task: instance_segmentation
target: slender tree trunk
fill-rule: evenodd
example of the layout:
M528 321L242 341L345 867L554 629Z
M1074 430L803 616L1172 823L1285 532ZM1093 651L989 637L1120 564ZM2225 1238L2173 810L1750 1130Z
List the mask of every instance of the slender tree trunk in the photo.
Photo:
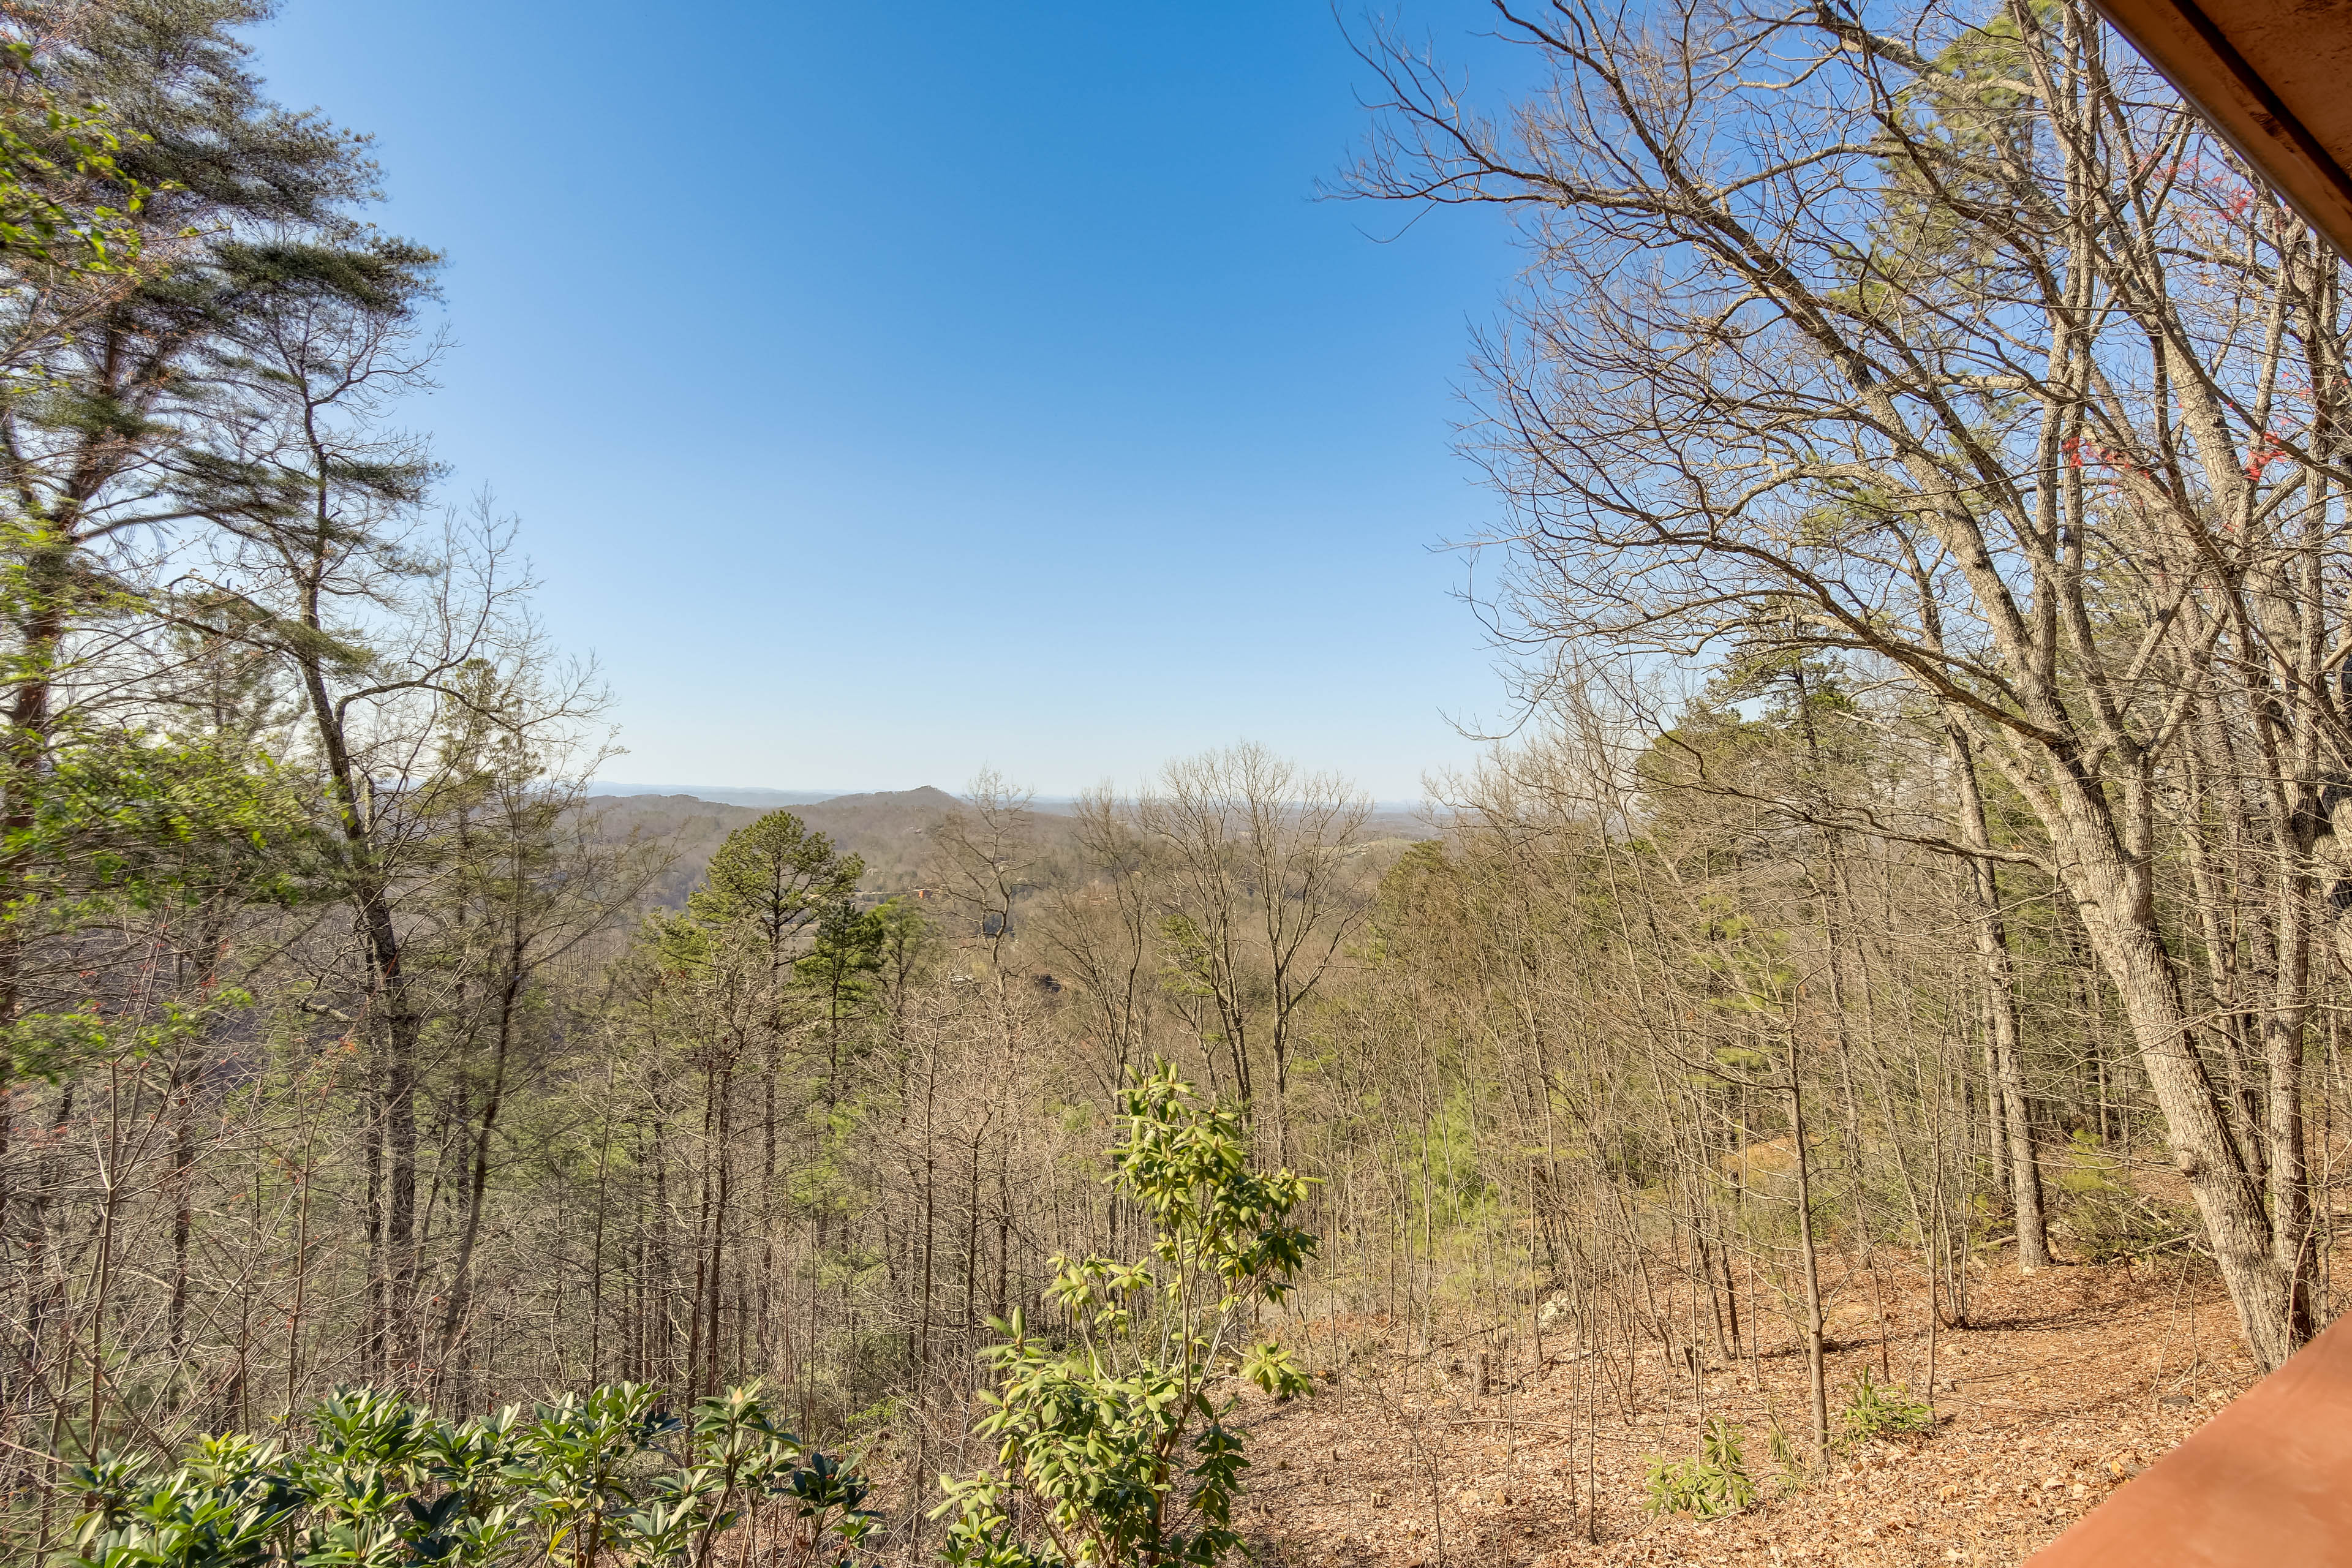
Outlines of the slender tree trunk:
M2310 1016L2315 879L2310 868L2313 833L2305 814L2298 811L2275 882L2278 948L2275 988L2263 1019L2267 1095L2272 1240L2273 1259L2288 1283L2288 1332L2297 1343L2309 1338L2316 1326L2314 1294L2320 1255L2314 1242L2312 1177L2305 1139L2305 1052Z
M1990 1118L2005 1141L2006 1181L2015 1219L2018 1267L2028 1271L2050 1264L2042 1182L2032 1143L2031 1109L2024 1088L2013 973L1993 861L1981 855L1966 862L1965 883L1982 988L1993 1081L1988 1087L1998 1095ZM1991 842L1972 753L1964 736L1956 728L1946 731L1958 796L1963 841L1973 850L1990 851Z
M496 1124L503 1105L518 1005L525 978L520 922L518 915L509 932L508 973L501 992L490 1076L480 1119L473 1139L464 1217L448 1298L440 1327L440 1352L445 1363L453 1356L467 1328L474 1285L474 1261L484 1213L490 1172L490 1152Z
M1811 1173L1796 1032L1790 1030L1787 1048L1788 1104L1794 1163L1801 1262L1807 1314L1806 1328L1809 1386L1809 1409L1816 1465L1825 1463L1828 1442L1824 1323L1811 1206Z
M725 1237L730 1212L732 1116L731 1071L723 1078L719 1089L717 1192L710 1246L710 1283L707 1342L709 1358L707 1389L715 1394L720 1385L722 1314L725 1275Z
M187 1346L186 1315L189 1295L189 1258L193 1229L195 1153L192 1101L194 1090L191 1080L200 1069L175 1059L169 1081L173 1146L173 1184L174 1202L172 1236L172 1279L167 1328L174 1361L184 1361Z

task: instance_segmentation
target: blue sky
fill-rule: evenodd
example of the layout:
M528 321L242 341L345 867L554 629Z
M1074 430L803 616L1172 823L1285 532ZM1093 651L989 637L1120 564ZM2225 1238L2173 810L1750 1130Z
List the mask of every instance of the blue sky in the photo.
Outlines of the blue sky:
M1140 778L1166 757L1248 737L1394 800L1415 797L1423 773L1472 756L1447 717L1499 714L1504 693L1473 615L1452 596L1465 564L1432 547L1479 530L1495 508L1450 447L1469 325L1489 318L1515 265L1499 224L1455 211L1402 228L1405 213L1312 199L1360 134L1362 72L1324 2L554 5L551 0L292 0L253 40L275 95L375 135L390 196L383 225L446 249L451 353L411 420L432 432L460 493L487 485L520 518L555 640L602 661L626 748L608 778L791 788L954 787L984 764L1048 794ZM1469 0L1440 0L1412 14L1442 40L1475 16Z

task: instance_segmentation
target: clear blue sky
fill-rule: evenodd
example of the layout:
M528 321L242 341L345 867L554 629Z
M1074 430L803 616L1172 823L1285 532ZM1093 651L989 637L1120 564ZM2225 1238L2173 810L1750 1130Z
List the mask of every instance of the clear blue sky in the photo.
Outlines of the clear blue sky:
M612 779L796 788L956 787L983 764L1052 795L1109 777L1130 785L1166 757L1246 736L1396 800L1416 797L1423 771L1471 757L1446 715L1498 713L1503 693L1473 615L1451 596L1465 568L1432 546L1478 530L1495 506L1450 447L1469 323L1489 318L1515 265L1499 226L1475 214L1437 213L1387 245L1406 214L1312 198L1359 136L1360 68L1323 0L611 4L507 0L292 0L254 39L275 95L375 135L391 197L383 225L444 248L453 352L412 420L433 433L459 493L488 484L521 520L553 637L602 660L628 754L604 769ZM1436 0L1412 14L1442 40L1475 16L1470 0Z

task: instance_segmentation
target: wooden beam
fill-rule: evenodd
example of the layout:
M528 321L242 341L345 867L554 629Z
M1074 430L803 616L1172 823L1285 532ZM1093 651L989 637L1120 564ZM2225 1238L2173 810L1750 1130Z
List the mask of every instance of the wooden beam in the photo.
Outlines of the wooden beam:
M2352 0L2093 0L2102 13L2341 254L2352 256Z

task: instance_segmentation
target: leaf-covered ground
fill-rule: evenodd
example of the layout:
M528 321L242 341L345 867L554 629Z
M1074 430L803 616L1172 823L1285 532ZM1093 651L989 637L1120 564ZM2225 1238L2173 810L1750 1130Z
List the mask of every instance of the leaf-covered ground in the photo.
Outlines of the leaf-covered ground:
M1573 1344L1547 1342L1545 1370L1494 1368L1479 1394L1477 1340L1410 1356L1375 1323L1308 1324L1302 1347L1311 1363L1332 1373L1316 1397L1276 1405L1253 1395L1246 1409L1255 1461L1243 1523L1265 1558L1293 1568L1431 1568L1434 1565L2018 1563L2253 1382L2226 1299L2208 1269L2178 1262L1981 1275L1972 1289L1972 1327L1936 1336L1936 1426L1916 1438L1860 1444L1805 1478L1781 1476L1768 1451L1774 1419L1805 1449L1805 1361L1787 1349L1732 1363L1710 1355L1697 1378L1652 1347L1640 1362L1631 1402L1601 1386ZM1706 1414L1740 1423L1761 1499L1743 1513L1713 1521L1650 1515L1643 1508L1647 1461L1693 1454L1699 1435L1696 1383L1705 1384ZM1927 1347L1916 1279L1890 1280L1884 1347L1869 1309L1832 1324L1832 1405L1864 1368L1923 1390Z

